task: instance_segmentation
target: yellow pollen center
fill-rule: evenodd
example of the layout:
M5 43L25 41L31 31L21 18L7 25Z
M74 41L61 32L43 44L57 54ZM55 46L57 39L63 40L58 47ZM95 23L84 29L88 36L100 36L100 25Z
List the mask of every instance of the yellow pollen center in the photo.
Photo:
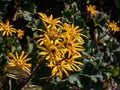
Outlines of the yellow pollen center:
M22 66L24 62L21 60L17 60L16 62L16 66Z
M7 25L5 25L4 28L4 30L9 31L10 29L11 28Z

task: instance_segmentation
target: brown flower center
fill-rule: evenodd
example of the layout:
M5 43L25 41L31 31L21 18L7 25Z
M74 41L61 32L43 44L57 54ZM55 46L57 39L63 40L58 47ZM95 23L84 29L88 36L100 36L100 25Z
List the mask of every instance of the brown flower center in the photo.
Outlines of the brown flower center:
M57 50L56 48L51 48L51 53L54 54L58 51Z
M6 25L4 26L4 30L9 31L10 30L10 26Z
M18 59L16 62L16 66L22 66L23 65L23 61Z
M73 45L71 42L68 42L67 44L67 48L70 48L71 49Z

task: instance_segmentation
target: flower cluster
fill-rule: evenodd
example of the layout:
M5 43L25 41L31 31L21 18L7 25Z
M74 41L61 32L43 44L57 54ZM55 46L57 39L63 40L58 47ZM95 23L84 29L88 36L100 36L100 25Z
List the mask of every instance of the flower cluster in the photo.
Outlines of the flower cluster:
M83 65L81 61L75 59L77 58L81 58L82 56L80 52L85 50L85 48L83 46L84 42L85 43L82 37L86 37L85 35L81 33L82 29L79 29L79 26L74 26L74 24L71 25L67 23L62 23L60 20L60 18L53 18L53 16L52 15L48 16L47 15L43 13L39 13L41 19L46 29L47 30L40 29L38 29L44 33L40 34L39 34L34 37L37 38L37 44L39 49L43 51L39 52L40 55L44 55L47 62L47 66L51 68L52 69L51 76L52 77L58 74L60 78L63 78L64 75L68 76L69 74L69 72L76 71L80 70L80 65Z
M0 21L0 32L2 32L2 36L10 36L8 35L12 36L14 34L12 33L17 33L18 37L18 38L22 39L23 35L24 35L24 31L20 29L16 30L13 26L14 25L10 25L10 22L7 20L5 24L1 19Z
M17 52L16 52L15 56L12 52L9 53L8 58L8 63L7 68L6 68L9 73L10 71L10 70L14 68L19 69L22 71L26 72L26 73L30 74L30 70L31 64L29 64L25 63L31 59L32 58L27 58L28 54L24 55L25 53L23 50L20 56L19 56ZM1 19L0 22L0 35L3 37L10 37L15 36L18 40L18 38L21 39L22 39L22 38L24 35L24 30L18 29L18 30L14 28L14 26L10 24L10 21L8 20L4 23ZM14 70L13 72L15 72ZM19 73L19 70L18 71Z

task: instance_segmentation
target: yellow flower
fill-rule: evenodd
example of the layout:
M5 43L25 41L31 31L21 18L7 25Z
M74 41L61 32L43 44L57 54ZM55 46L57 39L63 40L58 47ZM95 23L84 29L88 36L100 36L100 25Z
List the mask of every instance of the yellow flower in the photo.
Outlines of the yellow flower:
M49 27L45 33L49 36L49 38L53 40L57 39L60 35L60 28L52 27L50 29Z
M58 40L55 41L51 40L50 39L45 33L45 39L43 41L43 46L39 46L40 49L44 51L42 51L38 54L42 55L46 55L46 60L50 59L55 58L57 57L57 59L60 54L59 50L59 46L57 46L58 44Z
M82 37L80 36L82 36L87 38L88 37L81 33L82 29L79 29L79 26L77 26L75 28L74 24L70 25L66 23L65 22L63 28L65 31L62 36L64 37L62 38L70 38L71 39L78 38L78 41L82 44L84 44L84 41Z
M43 21L46 27L53 27L60 26L61 27L60 23L61 24L60 18L53 18L53 17L52 13L49 17L44 13L38 13Z
M24 56L25 52L23 50L20 56L19 56L17 52L16 52L15 56L13 53L9 53L8 58L9 56L9 61L8 66L12 67L21 68L25 71L27 72L31 72L30 71L31 64L25 63L30 60L31 60L31 58L27 58L27 57L29 54L28 53L25 55Z
M17 30L18 36L18 38L22 39L23 35L24 35L24 31L19 29Z
M16 29L12 27L14 26L12 25L10 25L8 20L7 19L6 23L3 23L0 19L0 30L2 33L3 31L2 36L8 35L7 36L11 35L12 37L12 33L16 33Z
M49 27L49 29L48 27L46 31L41 29L36 29L39 30L41 32L45 33L50 39L55 41L57 38L58 40L61 34L60 33L60 28L53 27ZM36 34L34 38L37 39L37 42L36 42L39 46L42 45L45 38L45 35L41 34L37 35Z
M73 39L68 39L66 42L66 46L68 53L69 51L69 56L72 55L76 54L80 57L82 57L82 54L81 56L80 52L85 50L83 46L81 46L81 42L80 44L76 39L75 37L75 39L71 40Z
M96 6L94 5L92 5L94 6L90 5L88 6L87 7L87 11L90 12L91 16L97 16L95 15L99 12L96 10Z
M58 72L59 75L61 79L63 76L63 72L68 76L69 75L67 70L66 69L67 63L64 61L59 62L58 64L54 65L54 66L51 73L51 77L55 76Z
M75 54L73 56L72 55L70 59L69 57L66 59L65 60L67 63L69 68L67 68L68 70L73 71L77 71L81 69L79 65L83 65L82 62L74 60L79 57L77 56L79 55Z
M120 29L115 21L111 22L109 22L108 27L112 29L111 30L115 32L120 31Z
M67 76L69 76L69 71L76 71L80 70L80 69L79 65L83 65L81 62L73 60L76 58L74 56L68 59L64 59L60 61L53 65L53 68L51 73L51 77L55 76L57 74L57 72L62 80L64 74Z

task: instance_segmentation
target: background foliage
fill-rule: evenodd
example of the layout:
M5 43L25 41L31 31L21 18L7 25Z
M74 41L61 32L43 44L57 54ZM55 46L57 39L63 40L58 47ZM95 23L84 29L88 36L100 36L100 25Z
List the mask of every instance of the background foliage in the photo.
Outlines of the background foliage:
M14 26L14 28L18 29L22 29L26 32L22 39L16 39L15 37L9 38L11 37L5 37L5 38L0 35L0 90L18 90L19 83L24 83L25 79L16 80L8 76L5 71L7 62L7 57L6 57L10 51L19 51L24 50L30 52L29 56L33 59L29 62L32 63L32 68L31 72L35 68L39 60L39 55L37 54L38 50L35 41L33 37L38 32L33 31L33 28L44 28L42 23L37 13L40 12L46 13L48 16L53 13L53 17L58 18L56 17L61 17L63 22L65 21L71 24L73 23L76 26L80 26L80 28L83 28L83 33L89 37L88 39L85 39L85 43L84 47L87 49L82 53L83 55L82 61L84 65L82 68L82 70L74 73L68 77L62 80L58 77L51 79L47 79L50 75L50 68L45 67L44 62L43 65L42 63L40 68L34 76L30 81L28 87L23 89L26 90L62 90L60 89L67 90L120 90L120 36L120 32L112 32L104 37L100 38L105 34L106 30L105 24L109 21L117 21L119 26L120 18L120 0L48 0L0 0L0 19L4 21L9 20ZM86 6L90 4L95 5L100 12L95 18L91 18L86 9ZM12 87L11 89L9 88Z

